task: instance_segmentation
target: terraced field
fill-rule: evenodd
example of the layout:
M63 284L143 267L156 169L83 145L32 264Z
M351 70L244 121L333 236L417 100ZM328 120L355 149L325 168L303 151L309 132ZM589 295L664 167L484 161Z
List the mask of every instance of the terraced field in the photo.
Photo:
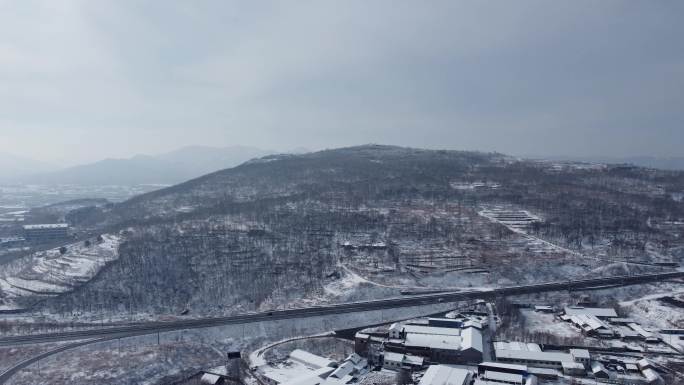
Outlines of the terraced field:
M82 243L68 245L64 254L58 249L53 249L43 252L37 253L13 262L0 275L0 310L17 310L21 308L32 300L44 296L53 296L70 291L94 277L106 263L116 260L118 257L119 235L104 235L101 242L95 242L88 246Z

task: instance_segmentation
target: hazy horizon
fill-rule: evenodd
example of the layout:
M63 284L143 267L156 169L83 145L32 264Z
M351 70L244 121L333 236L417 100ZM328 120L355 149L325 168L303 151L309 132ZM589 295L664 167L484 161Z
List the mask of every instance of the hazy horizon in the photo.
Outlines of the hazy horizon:
M387 145L384 143L360 143L336 147L326 147L313 149L307 148L270 149L253 146L244 146L239 144L226 146L214 146L210 144L192 144L176 147L158 152L140 153L118 156L107 156L79 162L58 162L39 160L8 152L0 152L0 154L33 163L40 164L46 168L36 172L54 171L92 164L110 160L125 160L140 157L159 157L177 151L195 147L218 149L245 148L259 150L269 153L277 154L313 152L346 147L351 147L367 145ZM538 159L598 162L607 162L611 161L620 162L626 160L644 158L650 158L663 160L672 159L684 159L684 155L665 156L644 154L638 154L619 156L589 155L575 155L563 153L551 154L527 153L528 154L502 152L494 150L486 151L477 149L433 147L420 147L400 145L398 146L420 148L431 150L447 150L481 152L494 152L526 159Z
M192 144L225 147L236 145L284 151L302 147L312 150L372 143L428 148L499 152L519 156L626 157L640 156L679 157L684 139L684 52L679 41L684 32L682 2L558 2L528 1L492 3L438 1L426 4L390 1L329 3L223 2L145 4L126 2L59 1L0 2L0 152L61 166L83 164L107 158L127 158L137 154L159 154Z

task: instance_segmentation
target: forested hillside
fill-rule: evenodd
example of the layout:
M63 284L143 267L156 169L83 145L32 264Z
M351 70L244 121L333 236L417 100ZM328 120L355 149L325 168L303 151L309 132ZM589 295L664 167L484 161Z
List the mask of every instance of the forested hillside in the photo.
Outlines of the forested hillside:
M119 204L80 209L75 224L123 234L118 260L107 265L92 281L72 292L43 302L63 314L93 311L93 304L115 312L177 314L186 309L199 313L224 313L277 307L297 300L334 301L399 294L401 289L481 287L591 275L606 275L666 269L663 265L679 262L683 256L684 204L684 173L632 167L528 161L497 154L426 150L370 145L299 155L270 156L141 196Z

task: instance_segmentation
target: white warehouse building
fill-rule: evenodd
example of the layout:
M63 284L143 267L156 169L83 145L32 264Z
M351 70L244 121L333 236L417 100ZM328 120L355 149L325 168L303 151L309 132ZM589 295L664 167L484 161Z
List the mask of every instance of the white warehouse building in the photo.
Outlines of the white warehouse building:
M551 351L544 351L536 344L512 342L494 342L494 351L497 361L507 363L524 365L532 367L548 368L560 370L567 374L575 375L584 373L589 366L590 362L590 355L588 351L584 349L570 349L569 352Z

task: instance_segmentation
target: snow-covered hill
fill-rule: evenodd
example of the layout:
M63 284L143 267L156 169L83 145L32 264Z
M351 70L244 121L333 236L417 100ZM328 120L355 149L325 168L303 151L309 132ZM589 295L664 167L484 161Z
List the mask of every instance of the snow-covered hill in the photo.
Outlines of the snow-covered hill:
M553 163L516 159L500 154L426 150L389 146L367 145L306 154L269 156L115 204L96 207L73 217L76 230L123 231L117 261L76 289L44 303L52 311L87 312L95 304L111 312L167 314L222 314L290 306L300 304L398 295L400 291L436 288L463 289L633 272L667 270L661 264L681 261L683 242L679 223L684 223L684 204L671 198L675 192L684 191L684 173L621 166L591 167L560 167ZM40 268L13 275L11 290L60 291L64 279L39 279Z
M34 254L16 261L5 267L0 274L0 310L10 310L19 309L44 296L53 296L73 290L91 279L108 263L117 259L120 236L107 234L102 236L102 240L93 242L87 245L83 242L76 243L65 246L66 250L63 254L58 248Z

